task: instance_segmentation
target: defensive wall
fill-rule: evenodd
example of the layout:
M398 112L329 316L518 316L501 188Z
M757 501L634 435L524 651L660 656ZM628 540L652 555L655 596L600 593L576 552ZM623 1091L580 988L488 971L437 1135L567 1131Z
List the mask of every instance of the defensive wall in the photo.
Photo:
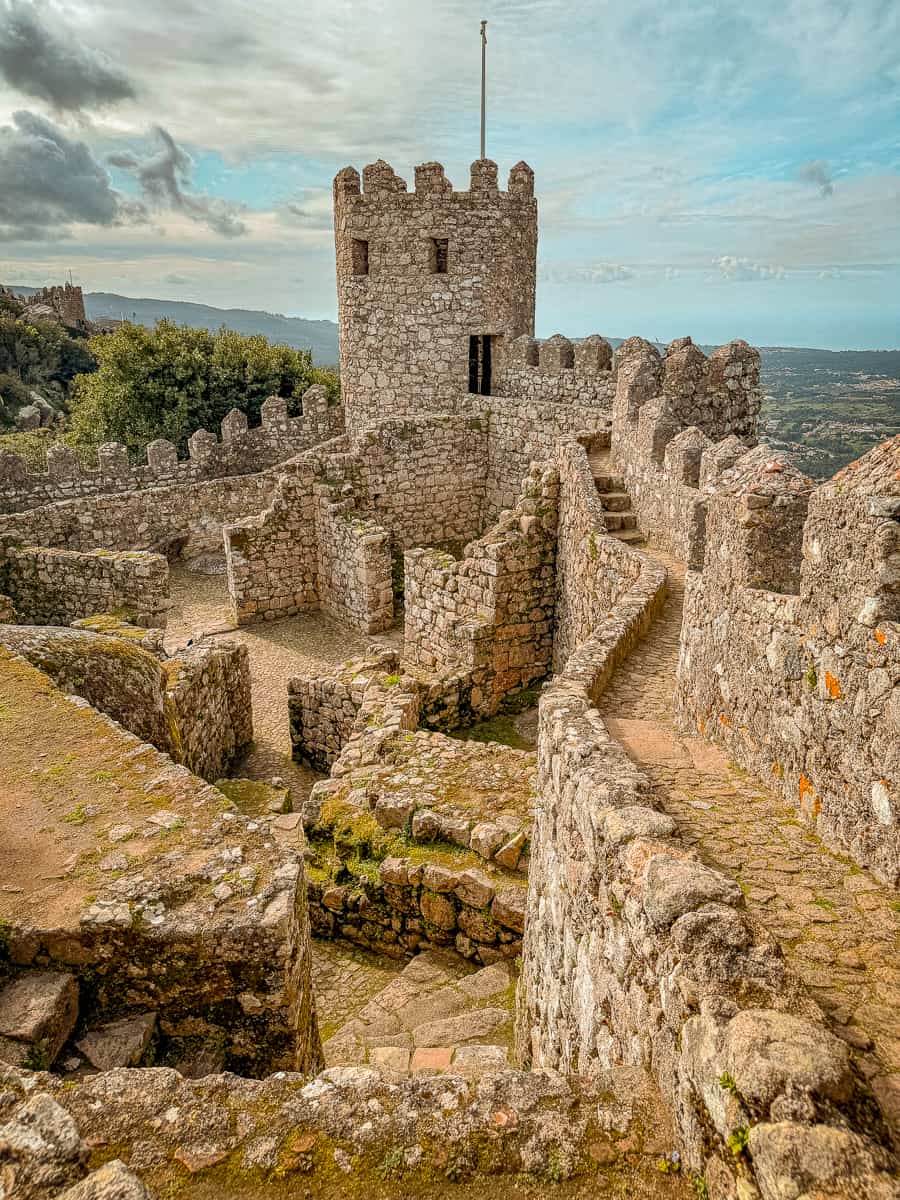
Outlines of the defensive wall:
M74 450L61 443L48 448L46 471L32 471L17 454L0 450L0 512L12 513L78 497L125 493L257 473L343 431L343 408L339 405L329 405L325 388L314 384L302 397L303 411L301 416L288 417L286 400L272 396L261 405L261 425L250 428L245 414L235 408L221 422L221 437L200 428L188 440L188 459L179 461L176 445L160 438L147 446L145 464L133 464L124 445L112 442L99 446L97 469L84 468Z

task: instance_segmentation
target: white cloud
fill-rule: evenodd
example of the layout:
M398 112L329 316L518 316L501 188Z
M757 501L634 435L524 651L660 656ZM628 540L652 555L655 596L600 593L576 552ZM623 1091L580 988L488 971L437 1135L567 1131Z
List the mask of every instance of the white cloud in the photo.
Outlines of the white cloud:
M723 255L713 260L713 265L718 267L721 274L725 279L736 282L748 282L764 280L785 279L785 271L783 266L756 263L746 258L736 257L732 255Z

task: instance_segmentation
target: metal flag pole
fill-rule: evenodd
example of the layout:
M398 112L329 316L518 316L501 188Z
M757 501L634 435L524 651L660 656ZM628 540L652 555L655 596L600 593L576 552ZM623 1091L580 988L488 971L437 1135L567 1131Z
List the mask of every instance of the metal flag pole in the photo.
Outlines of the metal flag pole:
M486 32L487 20L481 20L481 41L482 45L481 54L481 121L480 158L485 160L486 154L485 135L486 113Z

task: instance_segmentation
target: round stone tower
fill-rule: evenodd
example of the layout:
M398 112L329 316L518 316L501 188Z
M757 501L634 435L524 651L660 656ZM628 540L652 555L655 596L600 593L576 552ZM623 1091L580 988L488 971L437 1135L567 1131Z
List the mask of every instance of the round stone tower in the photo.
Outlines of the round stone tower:
M333 182L342 393L349 429L356 430L372 420L393 416L406 417L453 409L457 398L468 391L490 394L492 379L511 340L534 331L537 212L531 168L521 162L510 170L507 192L498 190L496 163L480 159L472 164L470 190L455 193L440 163L427 163L415 168L415 192L382 160L364 168L362 180L351 166L340 171Z

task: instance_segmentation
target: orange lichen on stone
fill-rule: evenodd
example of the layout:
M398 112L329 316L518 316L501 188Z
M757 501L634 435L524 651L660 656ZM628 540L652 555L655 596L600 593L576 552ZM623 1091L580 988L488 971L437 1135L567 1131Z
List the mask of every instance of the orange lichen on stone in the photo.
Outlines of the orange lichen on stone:
M720 713L719 720L722 725L726 727L729 725L729 721L726 715Z
M873 630L873 635L877 643L881 646L885 645L886 638L884 633L878 629Z
M824 677L827 690L832 699L837 699L842 698L842 693L840 684L837 678L833 676L830 672L826 671Z

